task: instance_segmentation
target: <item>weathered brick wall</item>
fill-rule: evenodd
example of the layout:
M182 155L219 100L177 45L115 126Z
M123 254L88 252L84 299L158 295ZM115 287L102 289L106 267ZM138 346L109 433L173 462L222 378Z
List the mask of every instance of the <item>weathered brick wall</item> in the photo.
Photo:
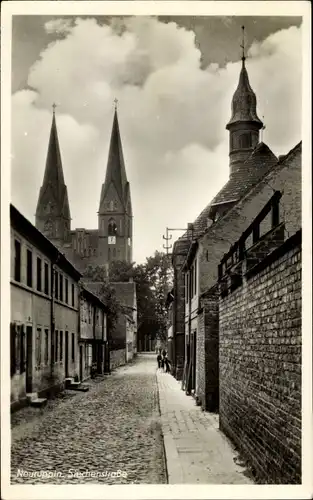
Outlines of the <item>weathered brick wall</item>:
M190 242L183 240L178 240L175 244L175 250L173 254L174 280L174 290L173 313L173 339L174 347L173 374L177 380L181 380L183 375L185 352L185 281L184 274L182 271L182 266L186 257Z
M297 146L282 163L276 166L225 215L210 227L205 235L199 241L199 266L201 270L199 278L200 294L214 285L217 279L217 271L218 265L224 253L228 252L230 245L236 241L271 197L276 189L283 193L280 204L281 208L280 218L284 221L288 236L294 234L301 226L301 146Z
M218 305L218 298L216 292L210 292L207 297L201 299L200 304L201 308L201 312L198 317L197 349L196 378L197 381L196 394L199 399L204 410L211 411L216 411L218 407L219 372L218 365L218 314L219 310Z
M110 351L110 369L112 370L118 367L126 364L126 350L124 349L120 349L116 350Z
M231 437L251 463L260 481L270 483L301 483L301 249L300 232L298 232L263 261L257 273L245 280L242 286L220 301L219 316L220 402L220 425L222 430Z
M203 308L198 316L197 342L196 365L196 395L201 402L201 406L204 407L205 405L205 380L206 376L205 371L205 313Z

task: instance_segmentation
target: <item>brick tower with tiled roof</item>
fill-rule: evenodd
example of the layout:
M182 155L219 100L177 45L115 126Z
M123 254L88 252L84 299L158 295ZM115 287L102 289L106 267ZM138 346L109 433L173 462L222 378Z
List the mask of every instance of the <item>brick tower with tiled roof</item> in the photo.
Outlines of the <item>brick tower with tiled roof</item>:
M233 96L232 103L232 113L231 118L226 127L230 134L229 150L230 162L230 173L234 172L238 169L240 169L242 164L250 155L259 142L259 132L263 125L262 121L257 117L257 101L256 96L250 85L248 74L245 64L244 42L242 45L243 52L242 57L242 66L239 78L239 82L236 90Z
M41 232L58 246L62 246L70 237L70 227L71 221L68 197L67 188L64 181L63 169L59 143L55 115L55 109L53 109L53 114L46 163L43 183L39 195L36 212L36 226Z

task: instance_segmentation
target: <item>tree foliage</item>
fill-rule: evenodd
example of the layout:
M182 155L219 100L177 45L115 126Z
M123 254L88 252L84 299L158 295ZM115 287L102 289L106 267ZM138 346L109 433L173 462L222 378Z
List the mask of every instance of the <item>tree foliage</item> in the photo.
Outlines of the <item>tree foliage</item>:
M118 307L114 292L114 282L128 282L131 278L137 285L137 309L138 331L138 338L143 338L146 334L150 334L154 338L159 338L164 341L167 336L167 313L165 305L167 294L173 286L173 272L170 259L166 254L156 251L154 255L147 258L144 264L127 263L123 261L115 261L111 262L107 273L107 266L88 266L84 276L85 278L103 283L103 296L108 306L113 309L109 319L113 328L118 314Z

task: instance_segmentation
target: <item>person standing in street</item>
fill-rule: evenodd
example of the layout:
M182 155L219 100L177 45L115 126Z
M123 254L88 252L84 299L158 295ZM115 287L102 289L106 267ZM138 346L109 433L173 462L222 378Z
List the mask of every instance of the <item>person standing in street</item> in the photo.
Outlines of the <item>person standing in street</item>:
M161 350L159 350L159 352L157 356L158 369L160 369L161 368L162 360Z
M166 373L170 373L170 362L168 358L167 353L164 359L164 361L166 369L166 371L165 369Z

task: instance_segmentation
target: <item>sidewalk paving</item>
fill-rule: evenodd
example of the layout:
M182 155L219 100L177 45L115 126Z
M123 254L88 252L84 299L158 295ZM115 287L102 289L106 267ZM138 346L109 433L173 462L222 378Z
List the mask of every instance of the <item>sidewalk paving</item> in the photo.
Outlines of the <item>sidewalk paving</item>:
M254 484L252 480L244 474L245 468L235 463L237 455L226 436L219 429L219 418L217 414L203 412L200 407L196 406L194 399L181 390L181 384L171 375L157 369L157 378L159 394L162 430L164 439L169 484Z

